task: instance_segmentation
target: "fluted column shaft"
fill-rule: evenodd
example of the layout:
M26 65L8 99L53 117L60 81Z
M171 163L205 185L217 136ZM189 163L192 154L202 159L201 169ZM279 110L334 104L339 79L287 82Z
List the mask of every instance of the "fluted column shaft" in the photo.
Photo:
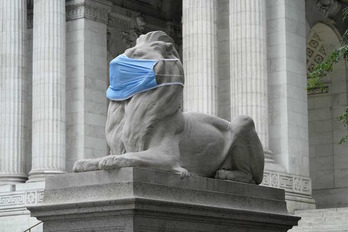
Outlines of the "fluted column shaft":
M34 0L33 33L33 107L32 111L33 115L32 140L32 169L29 177L29 181L37 181L42 180L47 175L59 173L63 173L65 169L65 160L66 148L65 135L66 131L65 106L65 94L66 72L65 56L66 52L65 11L65 0L56 0L52 1L42 0Z
M238 115L247 115L253 118L257 132L265 149L269 148L268 110L267 55L266 32L265 0L234 0L230 2L230 45L231 59L230 63L231 89L231 116L232 118Z
M0 175L0 184L8 184L25 181L26 177L25 172L25 135L26 131L25 124L25 114L26 110L25 105L27 91L26 90L26 50L25 46L27 27L27 5L26 0L0 0L0 21L2 25L0 27L0 63L1 67L0 84Z
M216 4L216 0L183 0L183 59L185 74L184 103L184 111L192 111L205 113L215 115L217 114L217 58L216 54L217 46Z

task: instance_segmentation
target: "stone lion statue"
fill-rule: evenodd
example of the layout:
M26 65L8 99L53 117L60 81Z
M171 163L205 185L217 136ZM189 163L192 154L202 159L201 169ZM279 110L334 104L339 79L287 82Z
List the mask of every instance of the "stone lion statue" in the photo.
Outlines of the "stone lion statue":
M75 163L73 170L79 172L127 167L147 167L174 172L182 176L196 175L205 177L259 184L263 181L264 157L263 148L256 132L253 120L247 116L238 116L230 122L214 116L200 113L182 112L184 75L183 68L177 52L173 46L173 41L165 32L155 31L140 36L137 40L135 46L126 50L123 55L127 59L152 60L157 61L153 68L158 87L137 93L127 99L118 101L111 100L108 109L106 127L106 139L111 151L109 155L102 158L79 160Z

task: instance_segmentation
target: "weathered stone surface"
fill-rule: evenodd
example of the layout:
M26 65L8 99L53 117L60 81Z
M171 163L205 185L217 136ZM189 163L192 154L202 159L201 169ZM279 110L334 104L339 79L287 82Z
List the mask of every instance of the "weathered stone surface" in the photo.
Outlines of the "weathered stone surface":
M283 190L235 182L224 181L194 176L183 178L167 172L136 168L123 168L118 170L89 172L74 174L66 174L47 178L44 201L40 205L29 208L33 216L44 222L44 231L107 231L237 231L286 231L296 225L299 218L287 214Z

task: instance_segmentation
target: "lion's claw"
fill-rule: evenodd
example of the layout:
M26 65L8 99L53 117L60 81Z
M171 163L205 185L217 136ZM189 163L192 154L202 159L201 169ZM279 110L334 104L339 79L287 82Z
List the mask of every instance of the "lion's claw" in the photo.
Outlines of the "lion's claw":
M191 176L191 174L188 170L181 167L178 167L174 168L175 173L180 175L182 178L186 177Z

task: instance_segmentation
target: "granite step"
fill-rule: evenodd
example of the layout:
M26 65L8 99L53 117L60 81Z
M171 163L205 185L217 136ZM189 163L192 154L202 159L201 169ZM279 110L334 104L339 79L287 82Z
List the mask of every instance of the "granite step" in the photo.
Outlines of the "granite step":
M344 232L344 231L348 232L348 208L333 208L329 209L325 209L303 210L295 211L295 215L303 218L298 222L298 226L297 226L287 232Z

